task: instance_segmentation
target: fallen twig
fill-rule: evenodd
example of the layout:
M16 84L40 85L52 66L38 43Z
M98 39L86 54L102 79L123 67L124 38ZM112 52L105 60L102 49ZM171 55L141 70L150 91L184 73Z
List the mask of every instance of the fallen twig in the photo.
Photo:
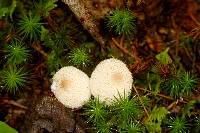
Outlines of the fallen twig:
M163 98L170 100L174 100L174 99L168 96L166 96L162 94L155 94ZM137 88L139 89L150 93L152 94L154 93L150 91L142 88Z
M121 43L123 42L121 38L120 45L113 37L112 40L117 47L123 52L126 54L127 54L135 59L136 59L134 55L130 53L127 49L122 46Z
M105 45L105 41L100 33L99 27L98 27L94 21L94 16L92 16L92 14L90 10L84 5L84 1L78 0L62 0L64 3L68 5L71 10L75 15L80 22L81 22L83 26L92 36L102 47Z
M17 102L13 100L3 99L2 99L1 103L4 104L9 104L26 110L29 108L25 106L20 104L20 103Z
M139 101L140 101L143 108L148 118L149 116L149 114L143 103L143 102L135 86L134 85L133 83L133 89L135 90L136 94L138 97Z
M45 59L48 59L48 54L44 51L43 51L41 46L36 42L31 46L34 48L34 49L44 56Z
M167 108L169 110L179 103L181 102L185 103L185 101L182 99L177 99L177 100L171 103ZM186 103L187 103L188 102L186 102Z
M163 94L156 94L156 95L169 100L176 100L174 98L167 96ZM154 93L150 91L142 88L137 88L139 89L150 93L152 94ZM186 101L182 100L181 101L181 102L186 103L188 103Z

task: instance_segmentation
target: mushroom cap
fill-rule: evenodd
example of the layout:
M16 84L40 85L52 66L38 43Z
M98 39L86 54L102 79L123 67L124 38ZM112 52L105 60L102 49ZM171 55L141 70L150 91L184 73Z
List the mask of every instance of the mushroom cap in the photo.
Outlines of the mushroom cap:
M90 86L91 92L94 97L98 97L101 102L105 102L108 105L112 104L113 101L117 99L121 96L122 98L123 96L128 97L131 92L133 80L131 72L129 70L123 62L117 59L112 58L101 61L101 62L97 65L95 69L92 73L90 80Z
M85 73L78 69L72 66L62 67L59 71L57 71L53 77L53 82L51 86L51 90L54 94L57 99L65 106L72 109L81 107L82 106L90 99L91 95L91 93L89 87L89 78Z

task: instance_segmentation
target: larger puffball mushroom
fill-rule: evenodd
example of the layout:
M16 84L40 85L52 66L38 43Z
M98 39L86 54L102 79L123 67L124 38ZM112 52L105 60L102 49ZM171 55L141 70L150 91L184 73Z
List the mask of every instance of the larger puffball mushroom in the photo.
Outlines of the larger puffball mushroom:
M64 105L69 108L75 109L73 108L79 108L85 104L90 98L91 97L91 93L89 87L89 78L85 73L78 69L72 66L62 67L58 72L57 71L53 77L53 82L51 86L51 90L54 94L57 99Z
M131 72L129 70L123 62L117 59L111 58L112 59L107 59L103 61L102 61L97 65L95 69L92 73L90 80L90 86L91 92L94 97L98 97L100 101L104 102L108 105L112 104L113 101L119 98L124 96L127 97L131 92L133 80Z

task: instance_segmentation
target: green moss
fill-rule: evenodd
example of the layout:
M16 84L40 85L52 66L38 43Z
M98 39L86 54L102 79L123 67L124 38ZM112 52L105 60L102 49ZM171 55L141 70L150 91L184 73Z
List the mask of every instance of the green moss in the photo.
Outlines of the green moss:
M38 4L37 2L35 5L36 11L38 14L39 15L46 17L49 16L49 11L56 7L57 5L54 3L58 0L40 0Z
M135 17L131 12L130 10L117 10L119 9L115 10L111 13L112 14L108 16L107 25L110 28L114 30L116 34L120 35L124 34L126 35L130 35L135 33L136 26L135 21Z
M65 65L63 58L60 57L58 53L57 53L53 50L54 51L50 51L52 52L48 54L48 58L47 63L48 72L51 74L55 73L57 70Z
M162 132L162 130L161 126L162 122L166 117L166 115L170 112L164 107L157 107L155 106L150 113L148 120L147 118L146 126L147 130L151 133L152 131L152 133L156 132L154 133L158 132Z
M30 56L30 52L29 54L30 51L28 49L23 43L16 39L13 39L10 45L9 43L6 48L6 50L7 56L6 54L7 62L10 64L21 64L26 62Z
M187 72L185 72L181 74L176 74L172 76L164 82L162 84L164 88L168 93L171 96L175 98L178 98L184 96L189 96L191 95L193 90L194 90L197 83L197 78L193 75Z
M192 90L194 90L197 84L197 78L195 76L188 72L184 72L186 73L183 73L180 79L182 87L183 92L185 96L190 96L192 94Z
M180 82L180 77L178 76L179 77L173 76L175 77L171 77L164 82L163 84L164 88L170 96L175 97L173 98L178 98L182 96L182 91L183 93L182 87L181 80Z
M77 26L73 23L72 22L70 18L69 16L69 20L66 20L67 22L63 24L62 23L59 27L55 28L55 31L50 31L49 33L50 37L50 41L53 41L53 43L49 43L52 45L49 45L48 40L46 44L49 48L55 49L53 50L58 49L58 51L60 51L64 49L71 49L76 45L78 38L79 31L78 30Z
M14 12L17 5L17 1L15 0L5 0L7 1L3 0L0 0L1 5L0 6L0 19L4 18L8 18L8 17L12 20L13 20L13 16L12 18Z
M171 117L168 122L168 128L170 129L170 133L184 133L188 132L189 128L189 125L185 119L185 118L176 117L176 118Z
M117 99L115 103L114 104L110 106L106 106L106 105L104 102L100 102L98 98L92 99L88 102L85 109L84 110L85 114L88 118L88 122L92 122L92 123L95 128L97 132L104 133L112 133L113 131L126 132L136 131L141 132L139 131L144 131L144 128L139 124L137 120L142 117L143 112L135 99L132 98L132 99L126 97L120 97L120 99Z
M166 65L172 62L171 58L168 53L169 49L170 48L166 48L165 50L156 55L156 59L163 65Z
M35 15L30 12L29 14L25 16L20 19L18 25L19 25L19 29L20 35L26 38L27 37L29 37L31 39L38 39L38 38L40 35L42 23L41 24L40 20L41 22L40 17L41 16Z
M196 117L194 121L195 121L195 130L194 128L195 132L200 132L200 117Z
M88 122L92 122L95 126L105 122L106 120L107 122L108 112L108 111L104 103L100 102L98 98L94 98L96 99L91 99L87 104L85 110L85 115L88 116Z
M137 120L142 117L143 113L143 111L139 105L137 100L136 99L123 96L119 96L121 97L118 99L116 99L115 103L112 105L111 110L113 116L112 120L115 125L117 125L119 129L123 129L127 127L131 122Z
M127 129L129 130L125 132L132 133L144 133L145 131L144 127L139 123L141 122L132 122L128 125Z
M96 129L97 132L100 133L113 133L112 127L113 129L112 124L112 123L104 121L103 123L98 123Z
M3 89L4 90L11 93L14 93L20 89L24 86L27 80L28 72L23 68L18 68L15 66L11 66L7 68L5 68L3 69L1 73L1 74Z
M84 67L88 66L91 61L90 57L87 51L85 50L87 49L81 48L77 48L73 50L69 53L68 59L69 57L69 62L70 62L74 65L78 67Z

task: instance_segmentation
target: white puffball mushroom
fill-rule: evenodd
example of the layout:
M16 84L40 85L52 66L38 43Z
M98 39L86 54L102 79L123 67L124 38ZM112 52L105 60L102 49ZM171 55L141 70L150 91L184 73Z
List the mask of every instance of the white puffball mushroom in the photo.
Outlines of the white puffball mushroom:
M111 58L102 61L97 65L95 69L92 73L90 80L90 86L91 92L94 97L99 97L99 99L101 102L105 102L107 105L111 105L113 101L121 97L126 97L130 95L132 88L133 79L131 73L124 63L117 59Z
M72 109L81 107L90 99L91 95L91 93L89 87L89 78L85 73L78 69L72 66L62 67L59 71L57 71L53 77L53 82L51 86L51 90L54 94L57 99L65 106Z

